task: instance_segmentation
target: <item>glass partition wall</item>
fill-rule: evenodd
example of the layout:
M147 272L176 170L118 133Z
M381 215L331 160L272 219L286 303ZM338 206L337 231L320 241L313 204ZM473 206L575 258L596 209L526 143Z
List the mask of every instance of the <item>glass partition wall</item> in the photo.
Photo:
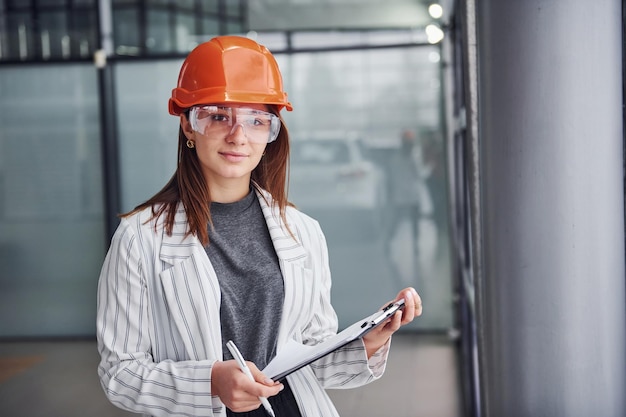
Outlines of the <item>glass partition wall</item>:
M101 162L96 69L91 65L79 64L64 65L51 64L44 66L0 66L0 336L60 336L93 334L95 330L95 295L98 272L103 259L104 235Z
M38 8L17 6L14 1L0 1L0 23L2 33L0 59L0 104L3 108L0 135L0 337L66 335L91 335L95 329L95 286L108 241L103 187L111 177L120 176L119 212L129 210L161 188L175 169L178 120L167 113L167 101L186 51L217 33L243 34L254 37L275 52L294 111L283 113L293 138L289 197L300 209L319 220L328 240L333 281L333 298L342 328L367 314L408 284L416 287L424 299L425 313L410 329L443 331L453 327L453 296L449 248L440 51L439 46L426 43L422 30L271 32L246 33L245 1L112 1L115 52L107 64L113 68L111 103L103 103L98 91L98 71L90 61L96 46L89 31L83 33L70 5L82 4L81 13L97 17L95 1L62 0L38 2ZM101 134L98 108L104 105L114 108L118 151L115 174L102 165ZM62 35L51 35L50 54L45 56L43 25L28 26L28 21L42 22L43 4L50 10L66 10L65 18L56 20L56 32L69 34L69 56L63 54Z
M413 46L310 52L279 56L294 111L284 114L293 138L290 177L290 197L298 207L319 220L327 236L333 273L333 294L341 324L348 325L396 294L398 290L410 285L416 287L428 306L420 319L410 325L416 329L444 329L452 326L452 313L444 149L440 112L441 96L439 50L436 45ZM383 42L389 32L360 34L336 34L337 39L346 43L345 38L366 36L369 43Z
M121 206L110 210L106 197L110 183L120 176L130 197L122 196L127 201L138 201L143 192L133 192L135 171L144 172L153 167L135 158L135 154L155 156L150 160L158 167L165 158L176 156L158 142L159 126L142 125L153 115L144 118L142 110L151 107L153 87L148 84L138 97L126 93L125 81L137 78L148 80L161 76L158 69L162 65L174 67L174 61L152 61L142 73L120 74L118 85L113 77L103 77L103 70L92 63L94 54L99 48L99 6L104 2L111 7L116 48L107 65L123 72L121 60L181 56L210 33L241 32L244 27L245 5L244 0L189 0L185 1L151 0L0 0L0 338L93 336L95 332L96 290L98 276L110 239L108 220L121 211ZM109 143L124 146L136 139L143 140L142 147L123 153L110 164ZM112 108L119 113L119 123L113 118L101 121L103 110ZM163 77L168 89L176 82L177 69ZM140 130L122 130L131 124L135 119ZM137 186L142 191L149 188L150 178ZM155 115L162 115L167 103L162 101ZM117 96L107 93L121 88ZM122 126L105 126L112 121Z

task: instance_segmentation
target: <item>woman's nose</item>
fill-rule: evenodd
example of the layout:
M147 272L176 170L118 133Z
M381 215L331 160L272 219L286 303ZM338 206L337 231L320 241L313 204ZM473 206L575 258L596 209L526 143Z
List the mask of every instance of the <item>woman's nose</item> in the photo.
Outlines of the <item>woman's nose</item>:
M241 136L245 138L247 138L244 125L241 123L235 123L231 129L231 130L228 135L229 138L239 138L239 136ZM237 129L239 127L242 129Z

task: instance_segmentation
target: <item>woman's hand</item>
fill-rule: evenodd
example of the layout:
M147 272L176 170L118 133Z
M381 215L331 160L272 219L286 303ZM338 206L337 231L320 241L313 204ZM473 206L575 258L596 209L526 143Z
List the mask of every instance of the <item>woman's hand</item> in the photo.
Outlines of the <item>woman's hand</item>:
M416 317L422 315L422 303L420 297L414 288L408 287L399 292L394 302L404 299L406 304L403 309L397 312L384 323L367 333L363 338L366 349L368 359L388 341L389 337L402 326L408 324ZM387 302L384 306L388 305Z
M232 411L237 412L244 412L257 409L261 404L259 397L270 397L276 395L284 388L283 384L274 381L264 376L254 363L250 362L246 362L256 381L251 381L241 370L238 366L235 360L214 362L211 377L211 387L212 393L219 396L221 401Z

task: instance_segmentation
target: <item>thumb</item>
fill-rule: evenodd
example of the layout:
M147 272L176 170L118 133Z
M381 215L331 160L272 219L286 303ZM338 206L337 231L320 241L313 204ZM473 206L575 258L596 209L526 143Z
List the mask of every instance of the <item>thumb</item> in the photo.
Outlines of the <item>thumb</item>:
M254 363L250 362L248 362L248 366L256 382L269 386L272 386L277 384L278 383L274 381L263 374Z

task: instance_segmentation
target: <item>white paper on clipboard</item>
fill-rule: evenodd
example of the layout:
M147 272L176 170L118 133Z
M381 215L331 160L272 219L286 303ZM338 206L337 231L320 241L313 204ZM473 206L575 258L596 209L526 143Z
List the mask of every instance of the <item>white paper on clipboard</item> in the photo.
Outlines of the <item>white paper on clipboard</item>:
M403 299L395 303L391 303L381 310L363 319L356 322L341 332L314 346L303 345L293 340L288 341L285 345L262 371L268 377L276 381L322 357L344 346L352 341L362 337L368 332L382 323L389 317L404 306L404 301Z

